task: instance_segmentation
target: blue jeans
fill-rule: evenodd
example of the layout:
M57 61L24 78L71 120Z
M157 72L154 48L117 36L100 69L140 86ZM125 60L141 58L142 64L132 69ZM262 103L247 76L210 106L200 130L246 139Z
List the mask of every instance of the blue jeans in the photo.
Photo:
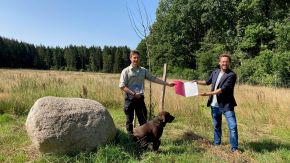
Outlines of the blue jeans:
M234 111L223 111L222 108L215 107L211 107L211 110L214 127L214 143L215 145L219 145L221 144L222 130L222 115L223 113L225 117L228 125L230 136L230 138L231 150L234 151L238 149L238 133L236 120L235 113Z

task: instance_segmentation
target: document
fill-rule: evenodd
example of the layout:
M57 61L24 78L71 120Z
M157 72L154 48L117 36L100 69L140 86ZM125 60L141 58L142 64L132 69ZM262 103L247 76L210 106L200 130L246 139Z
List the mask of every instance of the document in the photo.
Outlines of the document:
M197 96L198 94L198 87L196 82L192 83L194 82L187 82L183 83L182 81L174 81L175 85L175 90L176 94L187 97L193 96Z

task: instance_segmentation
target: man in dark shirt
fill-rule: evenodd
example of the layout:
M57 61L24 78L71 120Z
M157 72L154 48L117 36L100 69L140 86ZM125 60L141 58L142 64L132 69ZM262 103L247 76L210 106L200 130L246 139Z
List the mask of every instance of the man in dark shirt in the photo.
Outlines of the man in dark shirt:
M230 137L231 151L237 154L242 153L238 149L238 132L236 118L234 110L234 107L237 106L234 96L234 88L237 77L233 71L229 69L231 59L230 55L225 53L219 56L219 64L220 68L213 71L207 81L203 80L193 80L193 82L197 82L197 84L204 85L211 85L211 92L200 93L201 96L210 96L206 105L211 107L211 111L214 127L214 145L221 145L222 129L222 115L223 113L227 121L228 126L230 133Z

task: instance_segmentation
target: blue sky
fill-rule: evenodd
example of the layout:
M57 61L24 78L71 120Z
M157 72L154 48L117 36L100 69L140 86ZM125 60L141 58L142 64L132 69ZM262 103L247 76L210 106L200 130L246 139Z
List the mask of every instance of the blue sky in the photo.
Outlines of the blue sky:
M133 49L137 46L140 41L140 39L135 33L130 23L130 21L126 7L126 0L0 0L0 36L11 38L37 45L54 46L60 46L62 47L70 45L101 46L107 45L112 46L122 46L126 45ZM158 0L142 0L145 6L152 23L155 21L155 15L158 4ZM131 11L137 15L137 0L127 0L128 6Z

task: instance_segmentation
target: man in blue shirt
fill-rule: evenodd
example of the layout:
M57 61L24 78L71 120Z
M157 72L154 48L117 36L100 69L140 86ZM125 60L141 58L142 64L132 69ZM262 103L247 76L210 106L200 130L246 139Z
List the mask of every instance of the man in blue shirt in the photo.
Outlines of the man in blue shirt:
M234 110L234 107L237 106L234 96L234 88L237 77L233 71L229 69L231 58L229 54L223 53L219 58L219 64L220 68L213 71L207 81L203 80L195 80L192 82L197 82L197 84L204 85L211 85L211 92L200 93L201 96L209 96L208 100L207 105L211 107L211 111L214 127L214 145L221 145L222 129L222 115L223 113L227 121L230 133L230 137L231 151L237 154L242 153L238 149L238 132L236 118Z

